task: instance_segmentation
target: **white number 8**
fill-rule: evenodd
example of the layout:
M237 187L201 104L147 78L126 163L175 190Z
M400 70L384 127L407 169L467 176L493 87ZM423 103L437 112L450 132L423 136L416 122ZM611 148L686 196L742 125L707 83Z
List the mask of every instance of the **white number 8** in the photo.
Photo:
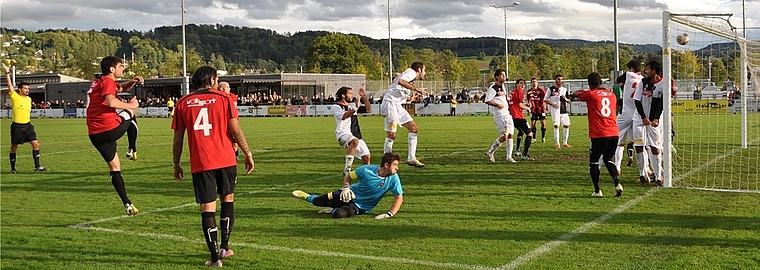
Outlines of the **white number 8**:
M610 116L612 112L610 107L611 103L609 99L609 98L606 97L601 100L602 107L600 111L603 116L608 117Z
M198 115L197 116L194 125L194 130L203 130L203 135L206 136L210 136L210 130L212 129L212 125L208 120L208 108L201 108Z

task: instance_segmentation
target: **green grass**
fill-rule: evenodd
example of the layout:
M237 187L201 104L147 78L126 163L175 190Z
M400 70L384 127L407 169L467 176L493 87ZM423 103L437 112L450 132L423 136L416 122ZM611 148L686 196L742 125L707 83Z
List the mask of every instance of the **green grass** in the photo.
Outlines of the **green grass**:
M317 213L318 208L289 196L293 188L320 194L340 188L344 151L335 143L333 118L241 118L241 122L255 155L256 169L251 175L240 175L236 192L236 221L231 243L236 255L224 261L225 267L257 269L414 269L500 268L557 239L565 239L547 252L525 259L518 269L758 269L760 263L760 195L683 189L656 189L634 185L634 169L623 167L624 197L614 199L610 177L602 174L604 198L590 198L593 189L588 176L586 118L572 117L571 149L554 150L550 128L546 143L535 143L531 151L537 162L504 163L504 146L497 153L497 163L488 163L483 153L498 135L490 116L466 116L462 117L416 117L420 128L418 157L429 166L420 170L403 165L399 171L405 193L404 204L397 215L388 220L375 220L372 215L386 211L393 200L388 194L372 214L338 221ZM142 213L127 218L109 179L106 166L87 138L84 119L37 119L33 120L42 146L42 163L51 171L34 173L29 144L20 147L16 175L9 175L7 155L0 164L2 246L0 252L2 269L199 269L207 258L191 181L178 182L172 179L170 119L140 119L139 160L134 162L122 157L126 149L126 137L119 142L123 174L129 194ZM362 129L375 161L379 161L384 134L381 117L361 117ZM404 130L393 147L405 158L407 148ZM8 153L9 137L2 137L0 152ZM11 122L4 118L0 123L6 131ZM183 166L189 172L186 150ZM598 225L578 229L596 220Z

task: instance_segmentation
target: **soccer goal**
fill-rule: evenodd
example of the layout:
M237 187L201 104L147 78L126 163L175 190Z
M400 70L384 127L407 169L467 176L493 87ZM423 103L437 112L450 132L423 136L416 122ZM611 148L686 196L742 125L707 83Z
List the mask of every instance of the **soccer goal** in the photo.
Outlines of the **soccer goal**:
M701 189L760 193L760 82L760 42L746 39L740 36L730 22L731 14L675 14L665 11L663 15L663 76L666 81L673 80L679 93L670 98L666 94L662 120L672 114L672 121L661 121L665 135L663 139L664 185L668 187L697 188ZM675 137L667 136L673 127Z

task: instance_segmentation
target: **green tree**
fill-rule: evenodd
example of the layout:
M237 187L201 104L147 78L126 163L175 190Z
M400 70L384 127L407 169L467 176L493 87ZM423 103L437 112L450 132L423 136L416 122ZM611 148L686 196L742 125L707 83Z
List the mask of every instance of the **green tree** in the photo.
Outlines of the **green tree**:
M672 50L672 67L673 79L690 79L701 78L701 65L698 59L695 54L691 50L684 51Z
M369 67L365 66L366 59L372 57L369 47L363 44L358 36L338 33L334 33L323 37L318 38L307 48L305 56L306 60L306 65L309 66L312 72L323 73L346 73L353 74L367 72ZM369 62L374 64L374 61Z

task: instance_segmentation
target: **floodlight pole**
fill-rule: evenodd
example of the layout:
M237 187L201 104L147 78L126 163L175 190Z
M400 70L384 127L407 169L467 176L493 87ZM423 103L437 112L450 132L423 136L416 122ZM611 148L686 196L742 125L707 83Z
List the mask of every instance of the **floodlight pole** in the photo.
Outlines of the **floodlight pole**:
M186 11L185 6L185 2L186 1L182 0L181 4L182 22L182 59L183 57L182 76L183 80L182 87L182 95L186 95L189 94L189 79L187 75L187 66L186 43L186 38L185 19L185 15Z
M392 50L391 27L391 13L390 0L388 0L387 6L388 14L388 33L389 61L389 69L388 67L389 73L389 81L392 81L394 77L393 74Z
M509 65L508 52L507 19L507 8L519 6L521 2L514 2L510 5L498 6L495 4L491 4L490 7L499 8L503 9L504 23L504 27L505 47L505 74L509 80Z
M618 4L618 0L614 0L613 6L614 22L614 42L615 48L614 46L615 53L614 51L615 59L615 73L616 79L620 74L620 64L619 47L618 26L618 19L617 12Z

